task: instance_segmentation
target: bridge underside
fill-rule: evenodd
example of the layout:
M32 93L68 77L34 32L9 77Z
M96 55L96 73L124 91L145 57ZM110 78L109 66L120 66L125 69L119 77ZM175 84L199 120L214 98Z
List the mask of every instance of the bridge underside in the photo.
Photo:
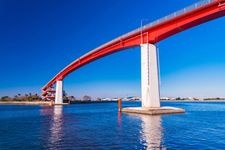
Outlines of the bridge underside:
M67 66L61 71L51 80L42 88L43 92L42 96L47 100L55 100L55 103L62 104L62 85L63 80L67 75L81 67L87 64L105 56L131 47L141 46L141 62L142 91L142 107L160 107L159 98L160 98L159 91L158 74L157 51L153 44L171 36L175 34L190 28L225 15L225 0L204 0L206 1L201 1L200 6L198 3L192 6L193 8L189 10L188 9L184 9L183 13L178 12L171 15L164 19L157 22L157 21L119 37L93 50L81 57L77 59L73 62ZM56 91L53 86L56 84Z
M142 102L142 107L160 107L160 102L159 85L159 81L158 64L158 60L157 49L155 45L151 44L141 44L141 76ZM51 89L47 90L50 92L51 90L51 96L53 97L49 97L50 100L55 99L55 104L63 104L63 82L62 80L58 80L56 83L56 90Z

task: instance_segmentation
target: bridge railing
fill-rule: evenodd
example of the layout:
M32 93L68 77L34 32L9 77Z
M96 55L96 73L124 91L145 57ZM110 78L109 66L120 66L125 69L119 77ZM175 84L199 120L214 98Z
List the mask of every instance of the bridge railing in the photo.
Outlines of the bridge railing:
M121 40L126 37L130 36L136 33L141 32L141 30L144 30L145 28L149 28L166 21L181 15L195 9L210 3L216 0L202 0L189 6L177 11L162 18L158 19L157 20L147 24L132 31L127 33L127 34L121 36L102 45L98 47L93 50L92 50L81 57L77 59L81 59L87 55L91 54L92 53L97 50L98 50L115 42Z
M78 61L86 56L91 54L99 50L104 47L119 41L126 37L130 36L136 33L141 33L141 32L143 29L152 27L168 20L174 18L190 11L203 6L215 1L216 0L202 0L200 1L180 10L173 13L157 20L147 24L134 30L111 41L98 47L79 58L74 61L66 67L66 68L73 64L73 63L78 62ZM57 74L52 80L58 76L63 70Z
M110 41L107 43L100 46L86 54L87 55L91 53L96 50L101 49L101 48L111 44L121 39L122 40L124 38L134 34L138 32L142 32L140 31L146 28L149 28L166 21L181 15L195 9L210 3L216 0L202 0L189 6L177 11L162 18L158 19L157 20L147 24L142 27L136 29L130 32L115 39Z
M181 15L185 13L190 12L192 10L196 9L212 2L216 0L202 0L189 6L175 12L159 19L157 19L157 20L147 24L142 27L139 28L128 33L122 36L125 37L129 36L131 35L139 31L139 32L145 28L149 28L156 25L171 19Z
M166 21L181 15L195 9L210 3L216 0L202 0L189 6L177 11L162 18L158 19L157 20L147 24L142 27L140 27L132 31L127 33L127 34L121 36L102 45L98 47L93 50L90 51L81 57L74 61L77 61L90 54L97 50L98 50L119 40L134 34L140 32L146 28L149 28ZM72 61L71 65L73 63Z
M207 4L208 4L214 1L215 0L202 0L198 2L182 9L175 12L164 17L157 20L146 25L146 27L150 27L165 21L181 15L195 9Z

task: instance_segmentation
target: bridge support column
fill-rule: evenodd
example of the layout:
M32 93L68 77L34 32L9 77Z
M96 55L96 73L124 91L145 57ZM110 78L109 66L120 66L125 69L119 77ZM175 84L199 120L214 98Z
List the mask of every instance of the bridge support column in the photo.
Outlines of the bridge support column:
M56 84L55 100L55 102L56 106L58 104L63 104L63 81L57 81Z
M159 82L158 69L157 50L154 44L141 44L141 89L142 103L142 107L160 107L160 99Z
M186 111L184 110L179 108L169 107L160 107L160 97L158 67L157 55L157 51L155 45L149 44L141 44L141 79L142 103L142 107L127 107L122 109L122 112L129 113L145 114L150 115L155 115L160 114L160 115L164 114L183 113Z

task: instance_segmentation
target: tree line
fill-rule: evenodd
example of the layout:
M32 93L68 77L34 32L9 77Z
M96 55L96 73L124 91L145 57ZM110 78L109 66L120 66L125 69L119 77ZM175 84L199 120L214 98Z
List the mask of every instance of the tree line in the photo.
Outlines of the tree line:
M37 94L27 93L29 94L18 94L12 97L8 96L4 96L0 97L0 101L40 101L45 99L41 99L43 98ZM91 96L85 95L83 96L81 100L76 99L74 96L68 96L64 91L63 94L63 99L66 101L90 101L92 100Z
M25 95L19 94L18 94L12 97L8 96L2 96L0 99L0 101L39 101L43 99L37 94L27 93L29 94L23 94Z

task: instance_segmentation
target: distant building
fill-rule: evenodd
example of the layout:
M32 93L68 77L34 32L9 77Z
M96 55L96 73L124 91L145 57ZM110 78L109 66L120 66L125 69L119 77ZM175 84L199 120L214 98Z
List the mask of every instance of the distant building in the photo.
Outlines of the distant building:
M159 99L164 100L170 100L170 98L168 97L162 97Z
M138 97L131 96L123 98L124 101L136 101L141 99Z
M101 98L101 101L111 101L111 98Z

